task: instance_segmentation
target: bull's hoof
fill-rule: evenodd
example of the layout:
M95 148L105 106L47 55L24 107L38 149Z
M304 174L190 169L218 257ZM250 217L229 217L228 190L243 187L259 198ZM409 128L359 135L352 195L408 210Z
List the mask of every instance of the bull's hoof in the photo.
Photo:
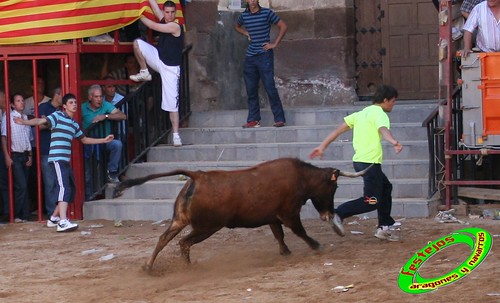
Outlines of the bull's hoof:
M142 267L143 271L144 271L149 274L151 274L152 270L152 266L151 266L146 263L146 265L145 263Z
M291 255L291 251L287 248L289 247L285 247L285 248L280 249L280 255L285 256Z
M316 242L312 242L310 247L314 250L319 250L321 246L320 243L319 243L315 241Z

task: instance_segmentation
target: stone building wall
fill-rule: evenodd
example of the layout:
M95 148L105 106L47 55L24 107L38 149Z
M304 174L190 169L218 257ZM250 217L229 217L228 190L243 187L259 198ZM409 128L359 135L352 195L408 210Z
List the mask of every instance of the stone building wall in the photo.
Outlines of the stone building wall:
M351 103L358 99L354 90L355 69L354 60L354 14L353 1L345 0L260 0L261 5L275 10L288 26L288 31L281 43L275 50L275 74L277 87L285 107L326 106ZM228 0L194 0L189 3L185 13L187 25L186 42L194 44L190 56L190 72L192 109L196 111L219 109L246 109L246 92L242 75L244 56L248 40L233 29L241 10L228 9ZM269 108L265 91L261 88L260 96L262 108ZM273 34L278 33L275 27Z

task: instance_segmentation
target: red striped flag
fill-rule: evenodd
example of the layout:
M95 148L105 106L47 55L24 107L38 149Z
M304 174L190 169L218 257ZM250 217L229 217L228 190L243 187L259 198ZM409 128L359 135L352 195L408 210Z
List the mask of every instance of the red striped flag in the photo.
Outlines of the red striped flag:
M134 22L143 14L150 19L157 21L150 8L148 0L78 0L74 1L68 0L0 0L0 45L33 43L89 37L109 32L121 28ZM184 18L179 0L173 0L177 6L177 19L180 24L184 24ZM162 10L165 0L158 1Z

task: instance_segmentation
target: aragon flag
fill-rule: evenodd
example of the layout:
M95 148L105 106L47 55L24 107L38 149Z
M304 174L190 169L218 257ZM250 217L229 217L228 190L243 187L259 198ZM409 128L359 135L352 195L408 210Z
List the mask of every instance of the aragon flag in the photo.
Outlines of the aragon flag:
M132 23L137 20L143 15L152 20L158 21L151 11L148 0L15 0L0 0L0 45L33 43L89 37L109 32L123 27ZM184 21L180 1L172 0L176 3L177 11L177 22L183 25ZM159 0L161 10L165 0Z

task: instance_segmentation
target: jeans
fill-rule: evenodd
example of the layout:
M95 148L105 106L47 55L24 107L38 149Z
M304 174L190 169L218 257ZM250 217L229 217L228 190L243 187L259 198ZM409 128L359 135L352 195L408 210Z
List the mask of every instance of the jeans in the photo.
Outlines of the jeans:
M13 163L12 167L13 171L14 187L14 213L15 217L25 220L29 219L28 189L29 168L26 165L28 158L25 153L12 153L12 157Z
M120 159L121 161L122 146L122 142L119 140L114 139L110 142L106 143L106 149L109 153L108 170L111 173L117 173L119 169Z
M107 169L110 174L113 175L118 173L120 164L123 144L120 140L115 139L110 142L106 143L106 150L108 153L108 158ZM89 159L93 153L97 153L97 160L100 161L99 159L103 159L103 155L99 154L100 151L99 146L95 146L85 145L85 200L88 201L92 193L92 170L96 168L91 168L91 160Z
M54 191L55 181L55 177L52 172L52 169L49 168L48 155L41 155L40 157L42 173L43 182L44 196L45 207L48 215L52 215L57 203L57 196Z
M394 219L391 217L392 199L392 185L386 176L382 171L380 164L374 164L365 174L363 177L364 184L363 197L343 203L334 211L343 219L355 215L377 210L379 226L389 226L395 223ZM353 162L354 170L358 172L368 167L370 163Z
M259 81L261 79L268 96L272 112L273 112L275 122L286 122L282 105L278 92L275 86L274 75L274 58L273 51L271 50L264 53L254 56L249 57L247 56L244 63L244 81L245 81L248 98L248 107L249 111L247 121L248 122L261 120L259 101Z

